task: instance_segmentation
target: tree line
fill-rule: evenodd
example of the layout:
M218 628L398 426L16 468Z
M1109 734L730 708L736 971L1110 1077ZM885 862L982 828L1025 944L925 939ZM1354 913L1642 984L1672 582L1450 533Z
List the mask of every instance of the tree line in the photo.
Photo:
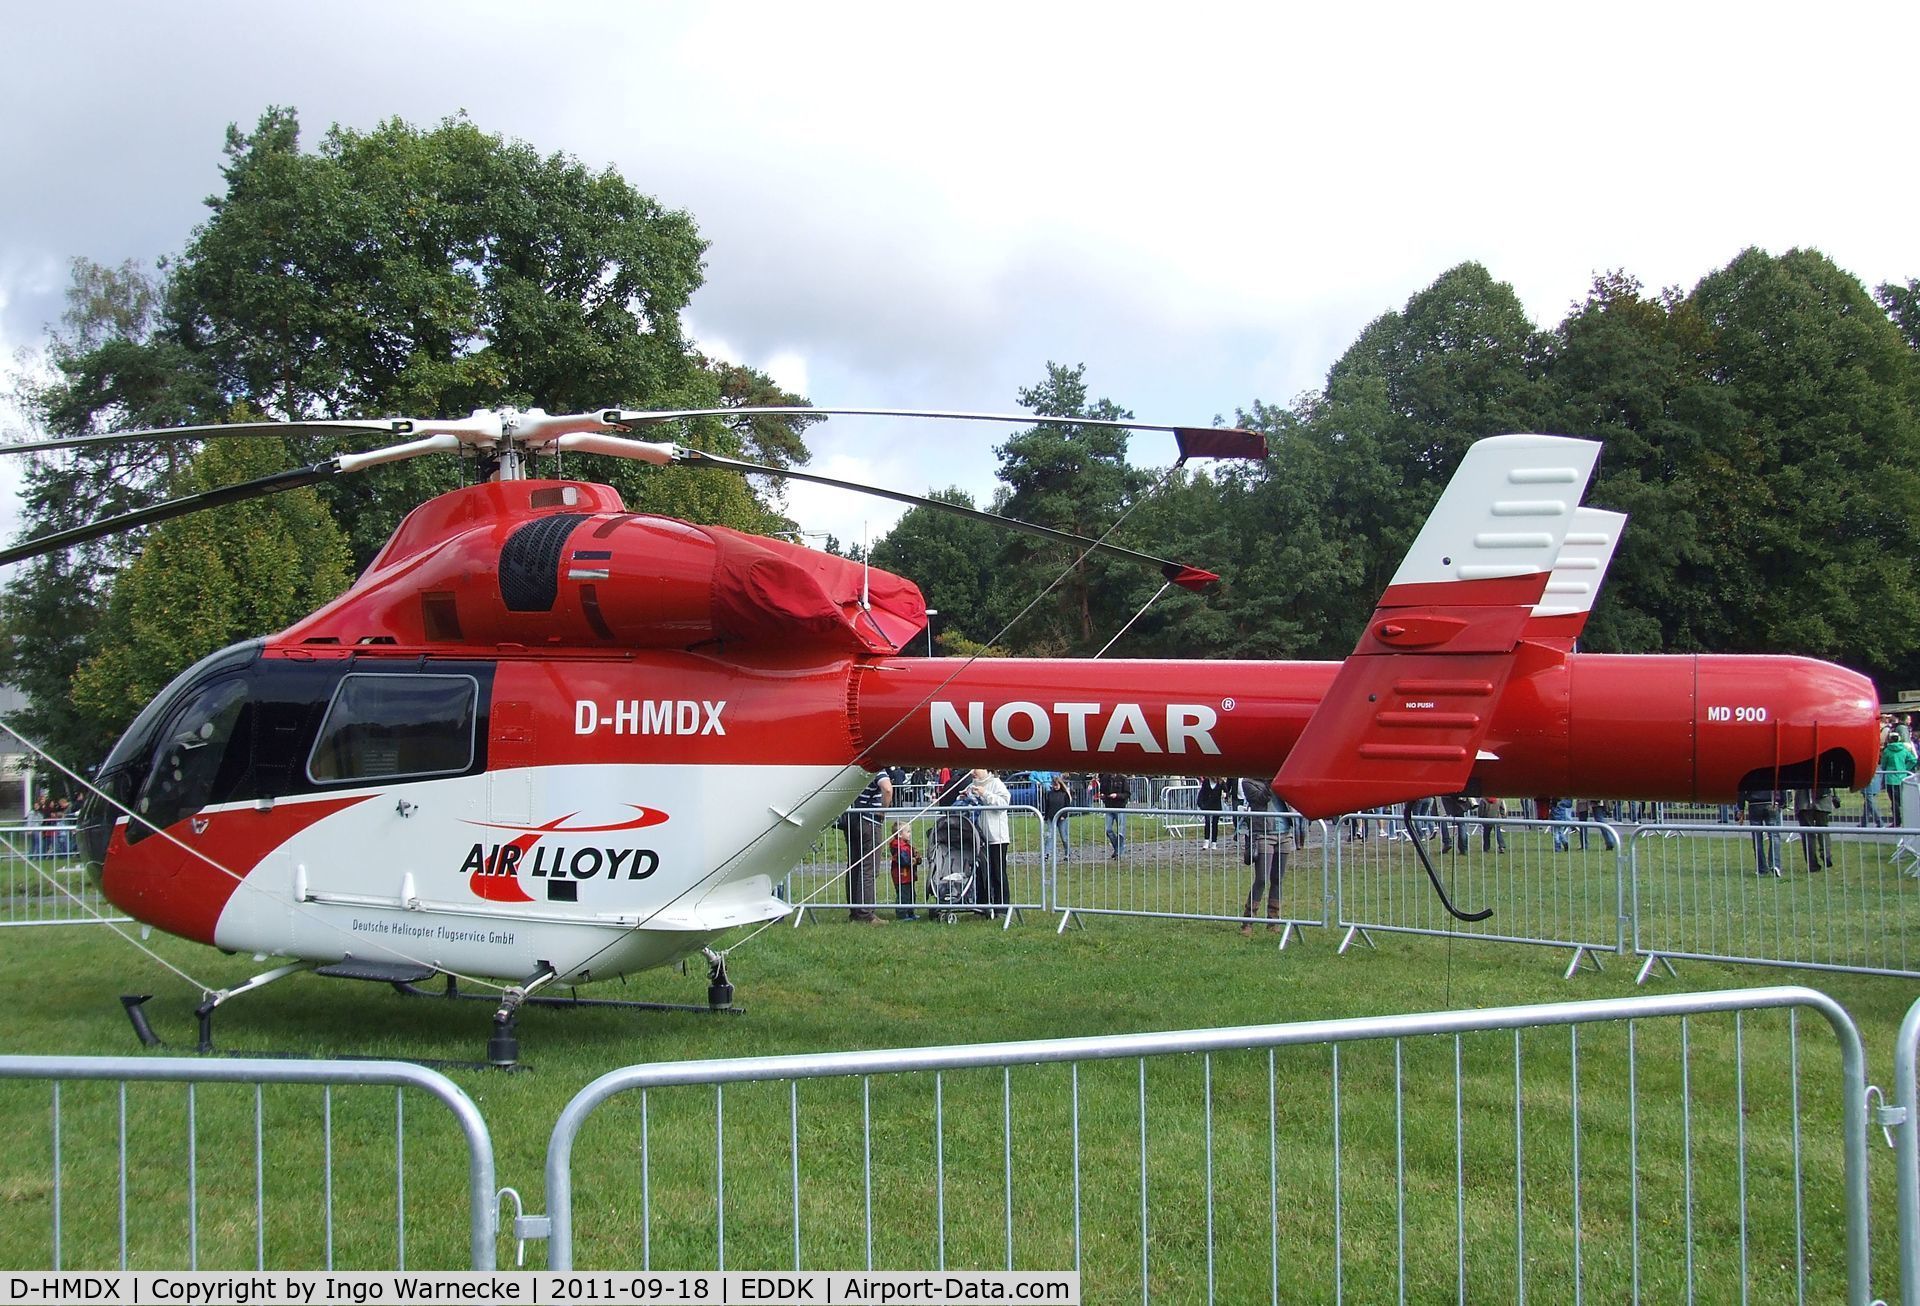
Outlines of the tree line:
M1002 444L993 510L1096 536L1119 522L1114 541L1221 572L1223 582L1204 594L1159 590L1160 577L1101 557L1078 563L1067 549L1019 537L994 541L981 528L917 508L872 549L875 563L917 578L940 614L949 650L1085 656L1127 625L1114 655L1237 658L1343 657L1468 444L1483 436L1528 430L1600 439L1604 450L1586 500L1632 517L1582 647L1617 652L1755 651L1804 653L1834 659L1873 674L1886 692L1920 683L1920 281L1882 285L1874 295L1820 252L1745 250L1689 290L1648 293L1627 273L1605 274L1551 331L1534 328L1513 290L1476 263L1461 264L1371 323L1331 367L1325 386L1282 406L1255 399L1235 420L1268 436L1265 464L1176 473L1159 485L1125 462L1125 439L1069 420L1122 413L1114 400L1088 398L1084 367L1053 365L1021 402L1066 420L1040 425Z
M486 133L461 116L424 129L394 119L364 133L337 127L303 150L297 113L275 107L252 130L228 129L220 192L179 253L155 268L75 261L65 314L44 347L45 373L19 396L38 437L271 418L458 416L477 408L541 406L558 413L606 406L707 408L806 403L757 371L701 355L683 333L683 310L703 279L706 247L690 214L666 208L615 173ZM97 760L150 696L199 655L283 627L341 591L412 507L473 473L456 459L418 459L83 546L17 566L0 596L0 678L22 690L32 706L14 723L62 759ZM344 446L292 434L281 440L132 443L35 459L26 473L22 539L323 458ZM733 475L569 456L563 469L614 483L632 508L762 532L787 526L779 501ZM682 423L669 437L698 448L782 466L806 460L805 421L743 417Z
M1071 420L1131 415L1087 390L1084 366L1053 365L1018 401L1045 419L1001 444L993 511L1125 544L1223 573L1209 593L1156 592L1159 576L919 508L872 548L873 561L918 581L938 611L945 652L1091 655L1125 627L1113 655L1236 658L1342 657L1466 445L1484 435L1533 429L1605 441L1589 501L1633 514L1585 646L1615 651L1776 650L1831 656L1896 685L1916 684L1920 481L1920 281L1867 290L1820 253L1746 251L1691 289L1650 294L1623 272L1603 276L1554 330L1535 329L1513 291L1476 264L1461 264L1365 329L1316 390L1283 406L1255 398L1234 419L1268 435L1266 462L1156 475L1128 463L1126 435ZM681 327L708 253L691 215L664 207L615 173L483 132L462 117L421 129L395 119L364 133L337 127L303 150L296 113L276 108L225 140L224 187L178 253L155 269L76 262L65 318L48 335L45 376L21 396L42 436L260 418L458 415L476 407L723 407L805 402L754 370L701 356ZM18 724L64 759L95 760L160 685L206 651L287 625L344 588L410 508L472 473L456 461L422 459L177 521L20 565L0 596L0 674L33 704ZM339 447L291 435L282 440L136 443L36 459L27 474L24 537L322 458ZM790 528L780 498L733 475L570 455L560 472L612 482L634 509L765 532ZM778 466L806 462L805 421L741 417L683 424L672 439Z

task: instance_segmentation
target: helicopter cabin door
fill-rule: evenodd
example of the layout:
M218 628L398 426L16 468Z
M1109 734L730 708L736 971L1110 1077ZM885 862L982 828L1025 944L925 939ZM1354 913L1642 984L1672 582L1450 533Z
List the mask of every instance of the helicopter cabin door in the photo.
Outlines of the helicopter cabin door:
M522 701L496 701L492 706L488 757L487 788L488 820L504 824L527 825L533 823L533 770L536 744L532 703Z

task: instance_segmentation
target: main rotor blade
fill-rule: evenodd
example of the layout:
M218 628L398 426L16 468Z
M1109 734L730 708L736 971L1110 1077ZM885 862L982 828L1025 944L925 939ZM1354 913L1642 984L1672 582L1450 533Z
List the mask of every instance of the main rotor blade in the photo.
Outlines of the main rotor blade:
M1260 459L1267 455L1264 435L1237 428L1196 427L1125 420L1022 414L1006 414L910 409L824 408L807 406L749 406L743 407L652 411L608 410L601 415L609 422L628 427L697 417L762 416L808 417L845 416L883 416L981 421L1030 425L1046 424L1092 426L1115 429L1173 432L1180 444L1182 457L1200 457Z
M777 476L846 489L965 517L1001 528L1037 536L1084 550L1095 551L1158 569L1167 581L1196 592L1220 579L1214 573L1079 535L923 496L915 495L812 473L767 466L685 448L677 448L673 461L679 465L716 467L747 473Z
M459 448L460 438L447 432L360 453L340 454L306 467L291 469L251 480L169 500L110 518L39 536L0 551L0 566L37 556L111 534L213 508L312 485L344 473Z
M330 460L307 467L292 469L252 480L159 503L142 509L30 539L0 551L0 566L27 559L122 531L216 507L318 483L337 474L340 468Z
M253 436L307 433L322 434L404 434L415 428L410 419L378 419L365 421L321 420L312 421L227 423L121 431L86 436L64 437L0 445L0 454L22 453L106 446L144 441L160 441L218 436Z

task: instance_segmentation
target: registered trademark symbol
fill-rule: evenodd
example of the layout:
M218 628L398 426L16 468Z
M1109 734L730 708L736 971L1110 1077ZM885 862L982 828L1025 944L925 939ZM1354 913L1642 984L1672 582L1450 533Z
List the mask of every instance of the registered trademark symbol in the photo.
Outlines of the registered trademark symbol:
M1222 709L1226 711L1233 711L1236 705L1235 701L1231 696L1222 700Z

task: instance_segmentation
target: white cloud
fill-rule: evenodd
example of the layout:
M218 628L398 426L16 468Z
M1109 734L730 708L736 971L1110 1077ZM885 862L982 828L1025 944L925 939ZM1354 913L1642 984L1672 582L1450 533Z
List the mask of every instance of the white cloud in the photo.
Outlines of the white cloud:
M149 259L180 248L217 190L225 124L251 125L269 103L298 106L310 145L333 120L363 129L392 114L423 124L464 108L481 127L617 169L640 189L693 214L711 246L689 317L704 347L760 368L821 405L1007 409L1050 360L1087 363L1090 387L1151 419L1197 421L1314 387L1360 328L1466 258L1513 284L1538 322L1554 323L1600 271L1622 267L1652 287L1690 284L1746 247L1818 246L1869 284L1916 274L1910 224L1920 187L1890 126L1910 117L1905 81L1878 63L1920 39L1920 6L1748 7L1739 13L1629 2L1598 10L1528 4L1249 7L1242 4L918 7L887 4L390 4L353 0L318 9L206 0L192 17L93 0L17 13L0 98L0 174L25 181L32 198L0 213L0 342L32 344L57 315L67 259ZM996 432L854 429L811 433L819 464L851 457L902 488L990 484ZM797 490L791 500L851 539L859 519ZM140 77L87 77L98 68L166 68L167 94Z
M799 351L785 350L770 356L760 367L780 388L790 394L806 396L808 391L808 371L806 359Z

